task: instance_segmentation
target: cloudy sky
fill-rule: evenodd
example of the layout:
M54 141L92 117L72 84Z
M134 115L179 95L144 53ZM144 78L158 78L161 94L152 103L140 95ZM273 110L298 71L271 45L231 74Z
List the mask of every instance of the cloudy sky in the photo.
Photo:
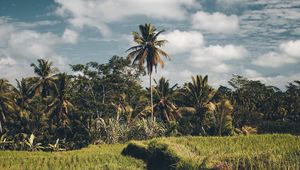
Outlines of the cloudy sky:
M138 24L152 23L159 29L167 30L161 37L170 42L163 48L173 56L172 62L166 61L165 68L159 70L155 77L164 76L179 84L190 80L191 75L202 74L209 74L209 83L216 87L221 84L226 85L232 74L238 74L283 88L287 83L300 78L300 0L176 0L44 0L0 0L0 77L8 79L13 82L15 78L33 75L30 63L34 62L39 58L45 58L51 60L62 71L69 71L68 64L85 63L91 61L102 63L107 62L112 55L126 56L125 50L133 44L131 35L131 31L138 31Z

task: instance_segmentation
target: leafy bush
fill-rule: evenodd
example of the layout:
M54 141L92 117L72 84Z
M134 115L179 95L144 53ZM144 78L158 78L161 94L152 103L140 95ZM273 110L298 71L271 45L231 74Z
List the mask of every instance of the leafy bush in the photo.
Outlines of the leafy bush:
M156 137L164 136L167 131L167 129L162 122L159 122L155 120L147 119L142 119L139 119L133 122L131 126L130 125L129 139L138 140L143 140L150 139Z

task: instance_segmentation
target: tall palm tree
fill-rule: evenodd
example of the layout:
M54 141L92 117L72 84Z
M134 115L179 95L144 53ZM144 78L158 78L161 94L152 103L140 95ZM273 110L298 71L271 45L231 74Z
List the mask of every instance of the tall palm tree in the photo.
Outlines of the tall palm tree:
M0 79L0 131L2 134L4 122L6 121L6 118L7 114L14 112L16 109L15 96L16 98L16 89L5 79Z
M176 117L180 117L181 115L178 113L177 108L174 103L174 96L176 92L177 84L170 86L169 80L167 80L163 77L161 77L158 82L155 80L154 79L156 86L153 90L154 92L154 103L155 103L154 107L155 113L159 114L162 119L167 121L168 122L172 121L176 121Z
M57 72L57 69L52 67L53 65L53 63L43 59L38 59L38 65L37 65L33 63L30 66L34 68L34 72L39 78L32 88L31 91L31 93L41 93L42 98L43 97L46 97L50 95L50 86L51 88L54 84L54 73Z
M50 128L52 125L53 121L58 124L64 127L69 123L68 117L69 115L69 110L73 108L73 104L69 101L70 95L70 91L71 77L65 73L61 73L56 76L58 77L55 86L54 91L55 93L48 105L48 109L46 111L50 116Z
M136 32L132 32L133 37L134 41L137 45L130 48L126 51L132 51L128 54L128 58L133 59L133 64L139 63L138 64L141 69L142 68L144 67L145 60L146 61L147 71L149 76L150 82L150 87L151 109L152 111L151 116L154 120L153 105L152 84L152 80L151 75L152 77L153 68L157 69L157 65L159 64L163 68L164 64L163 59L162 61L161 56L165 56L166 58L171 59L169 55L164 51L160 48L166 44L167 40L159 40L157 39L160 34L166 30L162 30L157 32L155 26L151 24L146 24L144 25L139 25L139 27L140 33Z

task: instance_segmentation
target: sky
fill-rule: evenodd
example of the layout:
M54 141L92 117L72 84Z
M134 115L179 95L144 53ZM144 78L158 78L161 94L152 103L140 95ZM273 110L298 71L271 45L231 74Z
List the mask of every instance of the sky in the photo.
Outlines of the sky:
M126 51L130 46L134 45L131 34L132 31L138 31L138 25L148 23L154 24L158 30L167 30L161 36L162 40L167 38L168 42L164 48L172 57L171 61L165 60L165 67L154 74L156 79L162 76L167 77L171 82L181 84L190 80L192 75L208 75L210 84L216 87L227 84L233 74L238 74L253 80L259 80L268 85L273 85L283 89L287 83L300 79L300 0L294 0L147 0L28 0L24 1L18 0L0 0L0 78L5 78L14 83L16 79L34 75L30 64L35 63L38 58L50 59L61 72L70 72L69 64L82 64L92 61L105 64L113 55L126 56ZM148 85L148 78L143 78L143 84Z

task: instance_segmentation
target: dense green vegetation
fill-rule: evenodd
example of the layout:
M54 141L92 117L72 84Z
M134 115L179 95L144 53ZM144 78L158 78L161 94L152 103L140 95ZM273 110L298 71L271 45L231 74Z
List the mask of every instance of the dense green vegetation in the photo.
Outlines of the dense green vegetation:
M296 81L287 84L286 90L281 90L275 87L266 85L259 81L250 80L235 74L229 82L230 87L221 86L217 89L209 85L208 76L196 75L188 82L181 86L176 84L172 85L167 79L163 78L154 81L154 85L151 84L153 70L159 65L163 66L162 56L171 57L160 48L168 41L159 39L159 35L163 30L157 32L155 27L149 23L139 27L141 33L133 32L134 41L138 45L129 48L129 55L125 57L114 56L106 63L100 64L96 62L70 65L72 72L68 74L59 72L51 62L45 59L40 59L31 64L35 76L27 77L16 81L16 85L4 79L0 79L0 148L4 150L54 151L78 149L90 144L109 143L122 143L132 140L143 140L165 136L228 136L240 134L259 133L285 133L300 134L300 81ZM143 88L140 79L147 72L150 77L150 88ZM147 65L146 70L143 65Z
M59 152L50 153L48 152L38 152L16 151L0 151L0 170L17 169L79 169L77 170L86 169L121 169L119 170L129 169L133 170L140 169L145 169L145 163L141 160L135 159L131 157L127 157L120 154L125 145L123 144L115 144L111 145L105 144L100 145L92 145L86 148L79 150Z
M300 138L289 135L250 135L248 136L220 137L178 137L160 138L147 141L139 141L131 142L123 152L124 154L143 159L149 164L146 166L150 169L167 169L171 168L178 169L300 169Z

